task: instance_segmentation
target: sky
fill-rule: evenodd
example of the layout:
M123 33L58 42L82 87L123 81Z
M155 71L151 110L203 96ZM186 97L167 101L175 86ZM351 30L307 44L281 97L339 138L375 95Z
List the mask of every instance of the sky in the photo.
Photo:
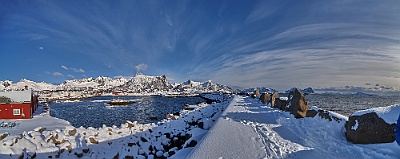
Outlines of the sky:
M312 0L300 1L264 0L151 0L147 1L139 0L84 0L0 0L0 80L9 80L18 81L23 78L35 81L44 81L54 83L61 82L68 79L103 76L132 76L139 72L148 75L166 75L170 82L182 82L189 79L200 81L210 80L230 86L249 87L269 87L280 89L295 87L325 87L350 85L359 86L372 83L400 88L400 9L400 1L395 0L377 1L360 0L348 1L341 0L331 1Z

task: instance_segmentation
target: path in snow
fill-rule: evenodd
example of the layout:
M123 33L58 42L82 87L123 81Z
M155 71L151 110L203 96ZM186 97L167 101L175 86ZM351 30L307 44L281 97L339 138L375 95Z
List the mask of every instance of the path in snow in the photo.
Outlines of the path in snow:
M247 97L236 96L235 98L213 127L204 138L202 142L198 144L193 152L188 156L191 158L254 158L399 158L400 154L400 148L395 142L384 144L371 144L367 145L353 144L347 141L344 136L344 121L340 123L327 121L318 117L314 118L310 118L296 119L288 113L279 110L270 108L254 99Z

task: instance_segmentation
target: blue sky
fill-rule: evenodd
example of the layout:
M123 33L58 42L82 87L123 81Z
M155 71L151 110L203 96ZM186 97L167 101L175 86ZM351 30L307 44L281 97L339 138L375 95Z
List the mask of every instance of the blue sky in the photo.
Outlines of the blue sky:
M0 80L8 80L19 81L22 77L36 81L61 82L66 79L103 76L133 76L138 70L147 75L167 75L171 82L181 82L188 79L204 81L209 79L226 85L246 87L265 86L280 89L294 87L322 87L352 85L361 86L370 83L400 87L400 9L400 1L393 0L383 1L287 1L253 0L249 1L239 0L167 0L152 1L126 0L115 1L87 0L83 1L79 0L25 0L0 0L0 49L1 53Z

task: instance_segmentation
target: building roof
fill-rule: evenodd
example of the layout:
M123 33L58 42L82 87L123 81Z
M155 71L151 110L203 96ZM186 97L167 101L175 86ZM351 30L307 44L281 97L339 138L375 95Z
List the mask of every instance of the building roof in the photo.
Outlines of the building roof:
M9 98L11 99L13 103L20 103L27 102L31 102L32 95L32 91L28 90L26 91L14 91L4 92L0 92L0 96L4 96Z

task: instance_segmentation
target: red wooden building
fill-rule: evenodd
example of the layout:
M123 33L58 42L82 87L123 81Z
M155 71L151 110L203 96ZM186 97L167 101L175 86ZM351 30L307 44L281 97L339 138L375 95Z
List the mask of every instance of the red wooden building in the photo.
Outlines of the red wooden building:
M38 106L39 100L38 101L38 96L33 93L33 92L29 90L30 91L16 91L4 92L0 92L0 96L3 96L11 99L11 102L4 103L0 103L0 119L28 119L32 118L33 114L36 110Z

